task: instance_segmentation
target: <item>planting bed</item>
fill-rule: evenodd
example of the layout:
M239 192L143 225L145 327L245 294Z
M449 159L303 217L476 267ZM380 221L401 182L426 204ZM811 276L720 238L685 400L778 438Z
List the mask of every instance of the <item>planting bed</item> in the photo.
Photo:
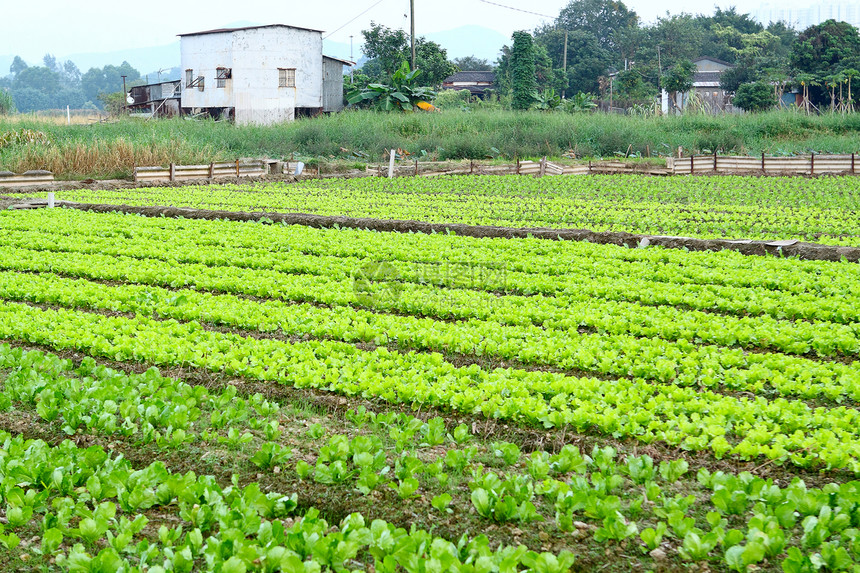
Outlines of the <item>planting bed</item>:
M791 572L853 570L860 557L860 365L860 280L855 263L565 241L322 228L257 221L199 220L57 209L0 212L0 543L0 568L88 571L490 571L766 570ZM406 190L432 182L328 182L279 187L182 189L69 193L63 200L214 207L283 210L478 223L572 226L589 212L628 218L607 199L541 194L550 183L524 179L519 201L504 177L494 193L479 179L463 178L437 181L437 192L408 196ZM763 226L763 209L723 195L726 228L761 237L790 228L793 235L853 244L853 180L831 179L841 198L829 198L818 180L798 180L781 190L809 200L804 208L771 204L771 227ZM653 203L648 232L713 228L718 202L690 209L695 223ZM689 201L712 178L673 188L680 179L645 180L640 201L659 191ZM569 215L550 220L550 213L567 201ZM760 197L778 194L759 178ZM480 200L466 197L464 185L476 185ZM817 237L795 230L815 221Z
M632 175L567 176L538 178L513 176L454 176L435 178L378 178L310 180L299 183L272 183L104 190L74 190L58 193L58 199L86 203L141 206L157 205L233 211L312 214L525 228L540 227L723 239L790 239L834 245L860 246L860 177L749 177L727 176L693 177L647 177Z

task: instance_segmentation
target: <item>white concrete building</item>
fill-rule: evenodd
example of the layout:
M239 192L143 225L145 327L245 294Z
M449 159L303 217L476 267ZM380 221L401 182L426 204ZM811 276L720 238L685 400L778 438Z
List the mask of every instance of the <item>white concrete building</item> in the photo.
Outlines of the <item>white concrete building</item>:
M225 116L235 119L237 124L268 124L291 120L299 116L338 111L343 108L343 66L353 63L322 55L322 36L320 31L283 25L260 26L212 30L180 35L181 66L184 71L181 100L182 113L208 113L216 117Z

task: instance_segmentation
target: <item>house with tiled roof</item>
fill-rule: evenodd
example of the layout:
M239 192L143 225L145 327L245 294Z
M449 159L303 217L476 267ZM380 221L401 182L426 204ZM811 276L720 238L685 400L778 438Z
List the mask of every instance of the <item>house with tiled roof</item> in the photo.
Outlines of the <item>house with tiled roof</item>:
M496 89L495 80L495 73L491 71L462 71L449 76L443 80L442 88L453 90L468 90L472 95L483 99L489 91Z

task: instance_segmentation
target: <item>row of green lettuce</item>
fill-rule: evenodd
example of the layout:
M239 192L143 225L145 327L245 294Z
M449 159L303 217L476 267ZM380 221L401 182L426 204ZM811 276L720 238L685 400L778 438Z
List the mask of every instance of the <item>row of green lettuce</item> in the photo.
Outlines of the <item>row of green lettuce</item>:
M845 364L772 353L746 353L742 349L697 345L686 341L670 342L655 338L635 338L625 334L581 334L572 328L528 325L517 326L475 319L453 322L377 313L345 306L331 308L277 301L257 301L230 295L215 295L187 289L171 290L143 285L111 285L79 279L64 278L50 273L0 272L0 299L66 307L139 314L267 333L274 337L316 338L394 347L403 350L433 351L502 360L515 360L527 366L552 366L568 371L591 372L601 375L638 378L662 383L812 399L857 401L860 396L860 371L855 363Z
M553 455L537 450L525 458L516 445L500 441L491 445L503 473L488 472L474 462L476 446L453 448L431 463L412 456L416 434L421 447L470 441L464 425L446 437L444 422L439 417L426 423L401 415L361 412L347 414L356 425L391 429L391 438L407 445L390 467L384 443L374 435L333 435L319 450L315 467L300 459L294 470L300 478L327 484L351 483L365 495L385 481L406 504L432 479L444 490L448 471L469 472L467 502L483 518L499 523L542 522L549 511L561 532L586 530L598 544L634 543L642 553L670 550L686 562L710 562L739 571L777 562L787 572L852 570L860 556L860 484L854 481L811 490L797 477L785 488L746 472L736 475L698 470L694 496L685 482L690 466L683 460L655 462L648 455L619 457L613 447L595 448L589 457L570 445ZM121 457L113 457L97 446L81 449L66 441L56 447L0 432L0 501L6 509L6 526L0 526L0 544L13 551L21 541L18 533L38 531L28 550L46 556L68 571L248 571L340 571L371 560L377 571L566 571L576 560L571 552L537 554L522 546L493 547L485 535L452 543L414 528L408 532L375 519L368 527L360 515L352 514L333 529L312 509L288 525L281 520L296 513L296 496L262 492L258 485L220 487L213 477L170 473L159 461L137 471ZM263 424L274 420L278 408L255 394L248 402L236 397L234 386L215 394L160 375L154 368L140 375L126 375L101 366L88 357L77 366L53 355L0 346L0 369L10 371L4 383L5 408L35 408L44 422L59 421L69 433L94 432L152 441L152 428L192 428L200 410L219 411L239 426L260 416ZM276 442L264 442L250 461L265 470L290 458ZM463 510L445 492L432 499L432 508L442 514ZM59 412L52 412L51 397L60 397ZM149 525L154 510L158 521L178 524ZM188 442L178 441L162 447L181 448ZM165 512L175 512L175 520L164 520ZM525 474L509 471L525 464ZM125 419L121 426L106 420Z
M852 245L860 245L860 228L854 215L859 197L856 179L851 177L801 178L746 178L742 177L664 178L618 175L608 176L531 178L519 176L485 177L400 178L393 181L375 178L247 185L190 186L178 189L151 188L119 191L73 190L63 192L60 198L80 202L135 205L169 205L238 211L289 212L520 227L587 228L597 231L619 231L712 238L797 239Z
M593 278L645 278L657 282L760 288L798 294L807 293L823 296L846 296L854 292L846 279L853 277L852 265L835 265L828 262L746 256L733 251L693 252L674 249L636 249L572 241L549 241L541 239L480 239L443 234L375 233L345 229L312 229L301 226L155 218L116 214L100 214L61 209L0 217L0 228L6 229L2 244L52 250L110 254L221 266L271 269L291 273L328 275L336 278L350 275L358 264L383 261L391 266L401 280L486 289L551 293L569 291L577 276L586 272ZM465 270L486 270L481 284L470 284ZM447 275L437 266L442 264L453 267ZM172 242L161 241L165 232L172 234ZM453 271L459 263L465 267L459 275Z
M579 432L595 431L617 437L630 437L646 443L659 441L695 451L704 450L718 457L729 455L744 459L764 457L777 462L813 467L860 469L859 410L842 406L813 408L800 401L724 395L701 389L632 379L605 380L567 376L550 372L503 369L486 370L476 365L456 367L436 353L399 353L380 348L368 352L346 343L330 341L288 342L206 330L195 322L181 323L144 317L124 318L71 310L45 310L18 303L0 303L0 338L44 345L59 349L73 349L114 360L196 368L300 387L318 388L346 395L449 410L547 427L568 427Z

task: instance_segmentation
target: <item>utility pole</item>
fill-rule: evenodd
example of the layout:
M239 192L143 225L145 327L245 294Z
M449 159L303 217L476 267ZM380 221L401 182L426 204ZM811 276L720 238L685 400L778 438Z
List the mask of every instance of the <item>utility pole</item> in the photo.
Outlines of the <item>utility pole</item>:
M659 43L657 46L658 64L658 87L660 94L660 98L661 106L660 105L661 112L661 116L662 114L663 88L662 87L662 74L661 55L661 51Z
M123 96L122 94L124 104L123 109L124 109L124 113L127 113L127 101L128 94L126 86L126 81L127 75L122 75L123 83Z
M565 88L563 88L561 96L565 100L565 95L567 84L567 78L566 74L567 64L568 40L568 30L565 30L564 52L563 55L563 69L565 80Z
M414 10L415 0L410 0L410 14L411 36L411 69L414 71L416 68L416 59L415 36L415 29Z
M354 61L353 56L353 35L350 35L350 61ZM350 65L350 82L354 81L353 80L353 70L354 66Z

